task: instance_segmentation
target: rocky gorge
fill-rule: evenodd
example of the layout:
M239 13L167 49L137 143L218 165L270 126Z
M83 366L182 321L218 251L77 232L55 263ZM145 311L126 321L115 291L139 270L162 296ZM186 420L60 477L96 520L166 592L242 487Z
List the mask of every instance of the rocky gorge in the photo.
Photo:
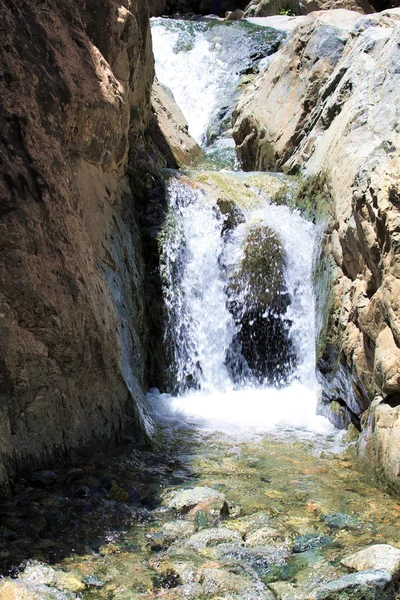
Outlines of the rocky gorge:
M288 599L397 598L400 566L396 500L384 490L399 491L399 415L398 254L399 138L400 8L365 15L341 9L261 23L156 19L152 24L157 76L155 80L148 7L145 2L57 3L6 0L1 11L0 144L1 185L0 443L0 566L6 577L0 587L0 599L143 598ZM372 474L362 472L366 463L385 486L379 490ZM348 431L345 439L324 417ZM321 389L318 411L315 415L316 388Z
M397 322L397 236L399 168L398 161L399 134L398 130L399 58L398 41L400 11L396 9L366 17L340 10L312 15L302 22L282 51L271 60L267 69L243 95L236 109L234 135L242 161L248 169L283 169L289 172L301 170L308 175L327 178L332 198L329 209L325 251L328 260L332 287L327 318L321 334L324 338L320 348L320 366L325 392L322 409L334 401L332 418L343 425L353 421L361 424L360 453L375 464L381 476L395 487L398 483L397 400L399 377Z

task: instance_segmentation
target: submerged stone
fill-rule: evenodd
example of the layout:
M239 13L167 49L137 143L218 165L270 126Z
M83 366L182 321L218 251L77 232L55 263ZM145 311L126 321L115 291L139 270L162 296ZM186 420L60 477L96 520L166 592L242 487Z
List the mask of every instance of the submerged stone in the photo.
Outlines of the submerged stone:
M361 523L359 519L351 515L340 513L333 513L323 516L322 518L330 529L361 529Z
M95 575L89 575L82 578L83 583L87 586L92 587L103 587L105 584L104 580L103 580L99 577Z
M298 536L294 539L292 550L295 553L302 553L311 549L321 548L326 546L332 543L332 538L330 537L315 533L311 533Z
M318 589L316 595L316 600L393 600L393 593L392 578L388 572L384 570L366 570L355 574L347 575L326 584Z
M195 548L201 548L220 545L219 544L236 542L237 544L241 544L244 542L238 532L224 527L217 528L211 528L200 531L191 536L186 543L187 546Z
M184 490L174 493L169 499L167 503L168 508L173 509L178 512L184 513L188 512L199 504L211 500L216 501L216 506L220 512L224 510L226 506L226 499L225 495L211 488L205 487L197 487L190 489Z

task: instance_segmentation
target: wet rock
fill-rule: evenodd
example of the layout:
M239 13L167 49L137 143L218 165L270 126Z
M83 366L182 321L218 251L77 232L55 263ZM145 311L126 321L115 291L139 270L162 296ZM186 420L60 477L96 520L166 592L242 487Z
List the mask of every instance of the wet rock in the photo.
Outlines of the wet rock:
M40 596L19 583L15 582L11 582L7 580L0 584L0 600L40 600Z
M28 586L19 582L13 582L6 580L0 584L0 600L76 600L77 596L73 593L60 591L57 589L40 584L34 587Z
M272 590L274 597L280 600L304 600L305 596L302 590L297 588L297 585L289 582L277 581L268 584L268 588Z
M162 531L166 540L169 542L184 539L191 536L194 532L194 526L192 522L184 520L178 520L165 523L162 527Z
M183 584L188 584L196 582L198 579L198 573L205 559L192 549L185 547L184 548L176 547L168 550L164 556L158 557L150 561L149 564L155 569L157 573L163 576L167 573L175 573Z
M243 254L240 262L229 278L228 291L229 298L228 307L234 318L238 331L232 342L232 348L238 345L252 375L261 381L267 380L272 383L280 383L286 379L292 370L295 362L295 355L289 335L289 325L283 316L290 302L284 279L284 273L286 258L282 242L274 230L263 224L255 224L248 232L243 243ZM228 365L234 378L242 378L240 366L235 363L235 351L231 360L228 356Z
M395 581L400 578L400 549L394 547L388 544L377 544L364 549L350 556L346 557L341 560L341 564L357 571L370 570L368 569L377 570L385 569Z
M359 519L351 515L340 513L333 513L323 516L322 518L330 529L361 529L361 523Z
M197 487L191 489L183 490L173 494L167 501L167 507L183 514L187 513L201 503L212 501L214 510L221 514L227 513L228 509L225 495L211 488L205 487Z
M223 569L216 569L206 568L202 570L200 582L206 595L211 596L219 595L223 596L223 594L232 593L238 594L246 592L252 588L253 582L249 579L243 576L234 574Z
M282 548L265 547L251 548L236 546L229 544L223 544L213 550L213 556L225 567L232 569L245 567L247 571L251 572L257 577L266 582L272 580L286 579L285 572L287 566L288 552Z
M277 547L284 547L286 543L285 539L281 536L278 530L270 526L266 526L256 530L249 534L245 538L245 546L248 547L270 546Z
M319 588L316 592L316 600L391 600L393 597L393 589L391 576L386 570L366 570L355 574L346 575Z
M225 19L229 21L238 21L242 19L244 15L244 11L240 9L237 9L233 11L228 11L225 15Z
M186 542L186 546L198 549L208 547L216 546L220 544L236 542L238 544L242 544L243 540L237 531L223 527L211 528L200 531L191 536Z
M82 578L83 583L87 586L89 587L93 587L98 588L104 587L105 583L106 582L99 577L95 575L87 575Z
M114 482L112 482L112 485L108 493L108 496L110 500L121 503L126 503L129 499L129 493L124 489L120 486L118 485Z
M332 538L324 535L313 533L297 536L294 540L292 550L295 553L301 553L307 551L311 549L321 548L327 546L332 543Z
M229 521L229 527L232 529L236 529L241 535L246 537L253 533L257 533L257 531L265 527L265 528L272 527L271 521L271 517L267 513L263 512L259 512L237 518Z
M27 564L23 572L19 575L19 579L25 584L30 586L45 585L59 589L74 592L82 591L85 587L80 577L72 572L66 572L52 567L47 564L36 561L30 561Z
M151 534L149 534L149 545L152 551L159 551L166 547L168 545L168 541L165 537L163 532L155 532Z

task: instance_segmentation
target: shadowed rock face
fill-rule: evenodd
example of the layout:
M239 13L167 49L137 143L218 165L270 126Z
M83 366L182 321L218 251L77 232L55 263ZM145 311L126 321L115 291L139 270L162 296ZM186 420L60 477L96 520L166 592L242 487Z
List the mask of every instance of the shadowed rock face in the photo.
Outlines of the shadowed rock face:
M140 198L137 187L128 184L128 164L133 182L146 180L146 150L143 136L149 121L153 66L146 0L101 0L42 2L8 0L1 2L0 146L0 488L6 491L14 474L74 455L74 451L97 444L100 439L115 442L129 430L139 439L147 431L142 407L146 353L143 289L143 263L137 215Z
M347 11L320 12L305 18L283 48L273 59L264 74L260 75L254 87L247 90L236 108L234 136L246 168L282 168L292 171L301 169L307 174L326 173L330 183L333 199L325 243L331 267L332 285L330 313L323 356L326 402L333 400L346 405L347 419L360 419L365 432L359 449L378 465L379 474L398 489L398 450L399 408L388 400L400 392L399 224L400 220L399 162L400 44L400 9L362 17ZM376 394L389 401L374 405L370 414L364 412ZM326 370L333 347L336 358L330 369Z

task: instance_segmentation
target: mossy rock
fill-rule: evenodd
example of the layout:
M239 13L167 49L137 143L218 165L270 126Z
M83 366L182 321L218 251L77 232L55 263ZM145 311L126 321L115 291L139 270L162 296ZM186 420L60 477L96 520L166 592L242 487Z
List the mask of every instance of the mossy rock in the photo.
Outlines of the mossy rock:
M246 305L254 310L263 312L269 308L271 309L280 303L281 292L284 286L284 272L285 258L283 245L279 237L270 227L261 224L252 228L247 235L244 243L243 256L238 269L231 277L230 288L236 294L244 294Z
M289 303L289 298L284 281L285 255L283 245L278 235L270 227L258 222L249 231L244 240L243 255L237 270L231 275L228 290L230 301L228 305L237 325L238 332L233 340L227 363L234 380L240 381L241 377L248 377L249 373L259 381L267 381L276 385L281 385L285 383L295 364L295 355L289 335L289 322L282 318ZM238 348L247 365L243 371L243 364L237 357Z
M227 201L232 202L241 209L246 210L256 209L262 206L264 201L268 199L273 202L277 199L281 199L286 191L286 185L277 178L267 174L250 175L246 177L238 176L233 173L225 173L208 171L191 173L193 180L205 190L210 201L216 203L219 201Z

